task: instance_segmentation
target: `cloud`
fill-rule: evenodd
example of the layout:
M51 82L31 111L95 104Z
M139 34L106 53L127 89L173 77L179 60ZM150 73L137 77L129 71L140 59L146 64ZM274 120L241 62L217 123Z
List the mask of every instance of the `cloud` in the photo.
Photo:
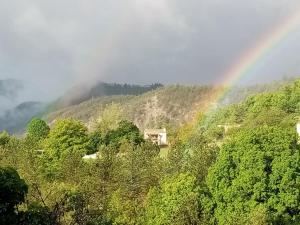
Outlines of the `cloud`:
M11 99L15 98L20 93L23 88L22 82L17 80L10 79L6 79L4 80L0 80L0 97L4 98Z
M242 0L115 0L55 0L51 1L41 0L5 0L0 2L0 79L18 79L24 81L25 87L17 102L28 100L50 100L62 94L72 86L82 83L93 83L97 80L102 80L108 82L147 83L161 82L166 83L200 83L217 82L225 71L238 61L240 56L270 30L291 14L299 5L298 0L285 0L281 1L261 0L246 1ZM299 31L296 31L286 42L272 52L269 57L259 70L252 72L251 77L253 82L264 81L277 78L283 75L294 75L300 72L298 57L300 46L298 42Z
M0 116L0 130L5 130L12 133L21 133L32 118L42 113L43 110L45 106L43 104L36 102L25 102L12 109L6 111L1 115Z
M4 112L4 111L13 106L15 101L22 92L24 90L24 86L22 82L18 80L10 79L2 79L4 80L0 80L0 106L1 104L0 117Z

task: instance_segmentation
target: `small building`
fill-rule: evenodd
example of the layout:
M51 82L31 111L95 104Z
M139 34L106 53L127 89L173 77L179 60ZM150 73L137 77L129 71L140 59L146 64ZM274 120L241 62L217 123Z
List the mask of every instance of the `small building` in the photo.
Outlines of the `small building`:
M82 158L85 160L92 159L97 159L99 157L98 153L94 153L96 154L86 155Z
M299 121L296 126L296 129L299 136L300 136L300 121Z
M146 140L150 140L154 143L160 146L164 146L168 145L167 140L167 133L165 128L161 129L145 129L144 134L144 139Z

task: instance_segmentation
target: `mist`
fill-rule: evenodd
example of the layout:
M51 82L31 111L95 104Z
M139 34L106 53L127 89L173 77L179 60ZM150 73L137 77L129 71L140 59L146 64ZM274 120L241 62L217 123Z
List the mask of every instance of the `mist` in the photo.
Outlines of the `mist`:
M83 84L92 86L96 81L123 83L146 84L156 83L171 84L175 83L196 84L218 83L229 68L238 62L240 57L262 37L279 25L283 20L300 7L298 0L286 0L282 1L264 0L243 1L239 0L123 0L116 1L100 0L83 1L77 0L56 0L52 1L40 0L19 1L15 0L5 0L0 2L0 79L14 79L22 83L22 88L12 88L17 93L8 92L13 98L1 97L1 102L8 102L0 111L27 101L50 101L59 97L72 87ZM259 68L252 72L241 82L253 84L278 79L284 76L297 76L300 72L300 67L298 54L300 49L300 33L297 29L287 40L267 55L262 61Z

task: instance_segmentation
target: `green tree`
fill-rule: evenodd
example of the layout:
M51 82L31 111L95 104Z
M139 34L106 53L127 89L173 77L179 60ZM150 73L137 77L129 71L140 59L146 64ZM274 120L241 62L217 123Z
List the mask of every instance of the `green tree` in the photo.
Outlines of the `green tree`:
M101 133L105 134L110 130L118 129L117 128L118 126L120 121L121 121L124 119L123 112L121 105L116 103L107 104L104 110L99 117L95 122L92 122L92 126L93 130L95 130Z
M28 187L23 179L21 179L17 171L11 168L4 168L0 167L0 224L12 224L10 225L18 224L18 217L17 206L25 201L25 197L28 191Z
M68 160L69 156L75 159L81 157L86 154L88 145L88 138L87 129L82 122L71 119L66 119L57 121L51 130L45 142L45 149L44 158L46 165L44 165L45 172L49 175L53 175L60 170L64 161Z
M256 114L250 116L245 120L243 125L249 127L247 128L252 129L263 125L274 126L279 126L281 127L294 129L294 127L296 123L295 114L287 113L279 108L275 108L273 107L262 111Z
M149 191L147 198L145 214L145 219L144 224L155 225L162 225L160 224L168 225L197 224L201 224L201 216L200 199L200 190L197 185L197 181L195 177L191 175L187 174L180 174L173 177L165 179L162 184L160 188L154 188Z
M121 169L121 157L117 156L115 149L112 149L111 146L101 146L100 153L101 151L101 156L94 160L86 161L83 176L79 183L80 190L85 196L88 203L89 210L93 212L93 216L92 220L98 222L94 224L110 224L108 217L109 202L112 194L118 187ZM103 223L106 221L108 223Z
M211 166L215 162L217 157L217 153L219 152L219 147L204 136L200 134L199 136L195 134L188 142L184 147L188 150L187 153L186 166L185 170L190 173L196 177L199 184L205 183L205 179L208 173L208 171Z
M150 188L156 186L161 178L161 162L159 156L159 148L151 143L147 142L137 147L131 145L127 145L127 151L122 154L121 162L117 176L118 180L116 188L117 189L113 194L110 203L110 213L112 218L116 224L139 224L140 222L143 205L144 200Z
M57 221L53 217L51 212L48 207L42 206L36 203L31 203L27 208L27 210L20 215L21 217L21 224L24 225L52 225L57 224Z
M27 127L27 135L32 138L36 140L40 140L46 138L49 133L50 129L46 122L38 118L35 118L31 120Z
M117 129L109 131L104 138L104 141L105 145L111 145L116 148L114 149L119 149L119 148L124 141L128 142L134 145L138 145L144 142L144 140L140 133L140 132L137 126L131 122L126 120L122 120L119 124Z
M0 146L4 147L5 146L9 143L10 139L10 135L5 131L4 131L0 133Z
M222 146L217 161L208 174L207 181L212 200L209 210L213 211L213 215L218 223L226 225L235 224L245 224L253 214L260 207L266 209L266 216L272 224L295 224L299 221L300 205L300 195L299 191L300 183L300 174L299 170L300 162L300 154L297 135L289 129L285 129L278 127L263 126L258 128L243 131L238 133Z
M88 150L87 154L93 154L99 151L102 144L103 146L104 144L104 138L102 133L98 131L93 131L95 132L90 133L88 138L89 140Z

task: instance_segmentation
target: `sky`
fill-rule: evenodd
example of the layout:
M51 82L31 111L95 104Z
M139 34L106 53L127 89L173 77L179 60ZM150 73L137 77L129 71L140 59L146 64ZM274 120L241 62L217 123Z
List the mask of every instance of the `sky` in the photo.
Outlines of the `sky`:
M24 101L47 101L58 97L73 86L82 83L92 84L98 81L123 83L146 84L159 82L165 84L181 83L186 84L199 84L218 83L229 68L238 63L241 56L255 46L258 41L300 7L299 0L183 0L38 0L0 0L0 89L5 84L10 93L9 95L0 91L0 102L3 109ZM300 72L299 54L300 50L300 28L289 36L260 62L260 66L250 73L242 82L256 83L279 79L284 76L297 76ZM16 91L11 95L11 90Z

